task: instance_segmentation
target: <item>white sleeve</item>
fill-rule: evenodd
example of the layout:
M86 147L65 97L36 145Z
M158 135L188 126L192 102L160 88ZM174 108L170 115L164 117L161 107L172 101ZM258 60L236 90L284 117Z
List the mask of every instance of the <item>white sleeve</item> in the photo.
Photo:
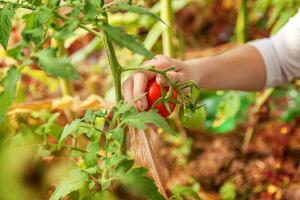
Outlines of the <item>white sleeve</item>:
M248 44L255 47L261 54L265 64L266 68L266 88L271 87L277 86L292 80L297 77L300 77L300 10L294 17L290 18L289 22L276 34L270 38L262 39L251 42Z

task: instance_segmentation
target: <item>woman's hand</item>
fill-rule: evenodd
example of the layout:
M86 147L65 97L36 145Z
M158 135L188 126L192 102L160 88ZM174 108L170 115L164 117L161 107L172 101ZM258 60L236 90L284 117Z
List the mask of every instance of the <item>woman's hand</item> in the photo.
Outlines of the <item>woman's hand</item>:
M136 107L141 111L147 110L148 105L147 100L144 94L148 81L156 77L156 80L159 84L167 86L168 82L160 75L147 71L138 71L133 74L123 83L122 88L123 94L126 102L130 102L134 99L138 99L137 102L133 102ZM188 80L195 80L195 72L193 73L191 66L185 63L178 60L161 55L158 55L153 59L144 63L145 66L153 66L159 70L163 70L169 67L175 67L175 69L167 72L168 78L175 82L184 82Z

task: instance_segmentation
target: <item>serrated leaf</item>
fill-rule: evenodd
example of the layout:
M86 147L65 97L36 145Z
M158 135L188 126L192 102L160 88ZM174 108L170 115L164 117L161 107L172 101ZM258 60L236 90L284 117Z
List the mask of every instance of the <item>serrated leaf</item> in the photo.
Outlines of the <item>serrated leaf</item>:
M50 10L43 7L44 8L40 8L28 14L24 15L23 20L24 18L25 25L24 29L22 33L23 38L27 41L31 41L32 40L36 46L39 46L43 40L43 39L45 35L46 27L45 29L45 24L47 24L49 19L51 15L51 11Z
M36 132L39 135L45 135L50 134L58 139L62 132L62 128L56 124L56 119L59 117L60 113L54 113L54 114L50 116L50 117L45 124L44 124L37 129Z
M74 20L74 18L72 21L68 22L61 27L54 35L54 38L60 41L63 41L75 35L75 30L78 26L79 23L78 20Z
M132 169L127 173L120 177L120 180L124 185L126 187L131 191L143 196L150 200L164 200L164 198L158 191L158 189L155 184L153 180L146 176L147 170L144 168L135 168L133 169Z
M97 7L100 5L98 1L96 0L86 0L84 6L83 10L86 17L86 18L91 19L95 17L96 17L97 13Z
M2 123L8 110L14 99L16 93L17 81L18 81L20 77L20 73L17 68L13 67L12 67L8 70L7 74L1 82L2 82L3 91L4 92L0 93L0 100L1 104L0 109L0 123Z
M147 15L153 18L158 21L158 20L164 23L160 17L155 14L151 12L147 9L139 6L133 5L131 5L127 3L121 3L119 4L118 4L114 7L118 10L124 11L128 11L134 13L143 15Z
M126 159L122 161L121 161L116 169L116 173L119 175L121 175L129 171L134 165L134 160L130 160Z
M119 105L118 105L117 109L117 113L120 114L122 114L128 111L132 108L132 105L129 103L125 102L123 103Z
M113 138L119 142L121 144L123 143L124 137L124 129L122 128L116 128L118 129L113 129L111 132Z
M176 199L174 200L181 199L179 200L188 199L201 200L201 199L198 193L191 188L189 187L177 186L172 190L173 196Z
M81 189L88 180L88 178L87 174L83 172L79 169L74 169L69 173L68 177L64 178L59 184L56 188L53 194L51 195L50 200L58 200L66 196L72 192Z
M114 155L111 157L107 158L104 160L104 164L106 168L111 168L113 166L117 165L122 161L127 159L127 156L123 155Z
M87 167L91 167L97 165L98 161L98 157L97 153L91 152L87 152L86 154L85 152L83 159L84 157L84 163L85 163Z
M91 110L87 110L84 116L84 120L89 123L92 123L90 122L94 121L95 115L93 111Z
M60 138L59 142L63 142L62 141L76 130L77 130L78 127L80 123L80 119L78 119L74 120L71 124L66 125Z
M119 28L111 26L107 24L105 24L101 26L102 29L108 38L112 40L118 45L122 47L125 47L129 49L135 53L142 55L149 59L152 58L153 58L153 54L144 47L143 44L139 43L136 39L136 38L126 33Z
M11 4L7 3L0 11L0 43L6 51L8 43L11 31L12 25L12 21L14 17L15 13L15 7Z
M67 79L76 80L74 79L79 79L79 75L75 68L66 57L62 57L60 58L56 56L56 50L52 48L47 48L49 49L44 49L37 53L36 56L38 58L38 62L43 69L47 72L54 75Z
M139 129L145 129L147 128L146 124L149 123L153 124L165 130L166 132L175 134L174 133L174 131L163 117L162 117L154 110L149 110L151 111L137 113L130 115L124 117L123 122L129 125Z

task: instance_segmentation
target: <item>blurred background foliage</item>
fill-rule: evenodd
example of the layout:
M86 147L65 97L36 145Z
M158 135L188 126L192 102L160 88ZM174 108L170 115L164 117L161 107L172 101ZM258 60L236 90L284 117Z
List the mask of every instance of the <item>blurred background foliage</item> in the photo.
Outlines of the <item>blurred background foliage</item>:
M46 189L45 185L52 185L72 166L68 159L57 160L53 157L46 157L52 153L63 154L54 147L47 151L39 146L47 139L57 141L55 137L45 138L49 132L59 135L62 131L61 126L71 121L74 114L64 108L72 108L73 104L81 104L82 108L76 115L81 116L86 105L98 107L99 101L92 98L85 102L92 94L102 97L108 102L113 101L112 79L106 59L103 59L103 44L99 39L80 30L76 30L76 34L66 40L65 47L72 63L76 64L82 79L73 82L76 98L61 97L59 80L51 76L46 75L35 63L22 67L22 80L18 84L17 97L4 123L0 124L0 199L40 199L39 195L50 194L54 188ZM174 42L178 58L187 58L211 55L222 52L240 43L269 36L276 33L299 8L300 4L299 0L172 0L175 16L176 28ZM208 117L205 126L206 130L212 133L229 133L239 126L252 126L254 116L259 112L262 119L265 113L273 112L275 117L286 122L291 121L300 116L300 104L299 81L294 83L257 94L237 91L203 91L201 95L206 108ZM109 16L111 24L124 27L130 33L138 36L139 40L143 42L146 48L158 54L163 50L160 36L165 28L162 24L147 16L141 16L131 13L114 13ZM183 140L173 138L165 139L180 147L173 151L172 155L177 158L178 164L185 164L187 155L191 152L191 139ZM122 66L140 66L144 60L143 56L131 54L127 49L117 48L117 55ZM11 46L17 43L20 39L20 30L23 26L20 12L16 14L13 28L15 32L10 39ZM148 7L154 14L160 14L160 2L156 0L137 0L132 2ZM4 78L6 74L5 67L13 62L0 49L0 78ZM235 196L235 191L229 182L220 192L227 197L226 188L234 191L228 196ZM56 116L59 123L54 123L53 112L59 112L61 116ZM75 150L74 153L72 159L77 159ZM40 101L38 105L31 103L35 101ZM54 109L49 111L50 103ZM271 106L264 107L266 102ZM45 166L45 162L53 163ZM225 199L235 199L230 197ZM1 86L0 91L4 90ZM41 161L46 156L45 160Z

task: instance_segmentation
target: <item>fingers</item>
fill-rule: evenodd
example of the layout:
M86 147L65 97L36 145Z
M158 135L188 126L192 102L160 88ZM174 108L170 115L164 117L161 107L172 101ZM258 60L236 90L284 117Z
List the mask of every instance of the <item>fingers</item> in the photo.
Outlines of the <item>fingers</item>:
M133 98L135 99L139 99L136 103L138 109L142 111L146 110L147 108L147 100L144 94L145 93L146 85L147 87L148 78L146 74L142 72L138 72L133 75Z
M155 58L145 63L146 65L150 65L155 66L156 69L162 70L172 66L175 67L174 71L178 71L182 69L182 63L179 61L175 59L162 55L156 55Z
M176 83L179 82L183 82L184 80L184 76L182 72L170 71L168 72L166 73L168 74L166 74L169 79ZM169 83L168 82L162 75L158 75L156 78L157 83L159 83L159 84L164 86L168 86Z
M123 93L125 101L130 102L137 98L137 102L132 103L141 111L147 110L148 105L147 100L145 95L144 95L148 80L157 77L156 81L160 84L167 86L168 82L161 76L157 76L157 74L152 72L146 71L140 71L135 73L131 76L123 83L122 88ZM174 66L175 70L167 72L168 78L175 82L182 81L184 80L184 76L182 71L183 67L183 63L179 61L162 55L158 55L153 59L144 63L145 66L154 66L156 69L163 70L169 67Z

